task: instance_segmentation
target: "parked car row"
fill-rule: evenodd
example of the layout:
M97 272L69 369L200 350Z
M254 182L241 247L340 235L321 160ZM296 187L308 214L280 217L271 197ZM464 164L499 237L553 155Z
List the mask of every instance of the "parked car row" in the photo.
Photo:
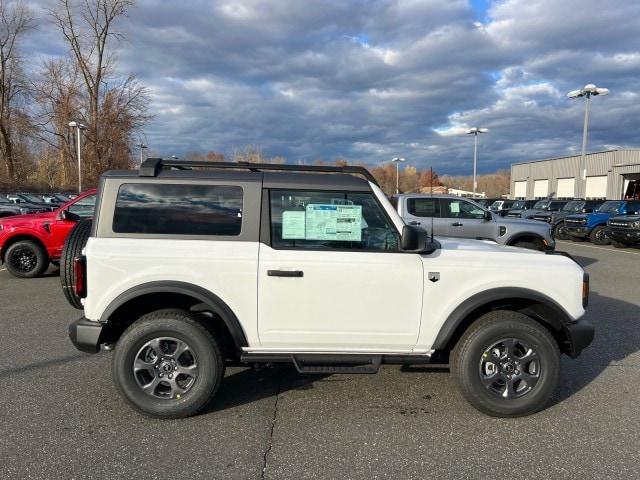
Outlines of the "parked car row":
M18 192L7 192L5 193L0 193L0 218L9 216L45 212L49 212L57 210L61 206L69 201L77 195L67 195L60 193L49 193L41 194Z
M24 208L16 215L0 219L0 260L11 274L18 277L31 278L42 274L48 267L50 263L57 263L60 258L64 243L70 231L80 219L92 217L94 212L96 197L96 190L92 189L61 205L50 203L47 210L38 209L34 212L24 211L26 202L9 203L9 207ZM26 197L26 194L15 194Z

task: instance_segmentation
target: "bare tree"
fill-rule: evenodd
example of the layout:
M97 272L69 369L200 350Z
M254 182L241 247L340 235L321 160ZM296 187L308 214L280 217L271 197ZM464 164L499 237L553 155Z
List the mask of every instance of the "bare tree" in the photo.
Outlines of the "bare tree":
M24 110L20 110L20 103L28 92L28 86L23 73L22 60L19 54L19 43L24 34L33 26L32 16L28 8L21 2L16 3L0 0L0 153L3 157L6 176L11 181L17 181L17 171L16 167L17 159L16 137L24 133L16 130L28 126L28 117Z
M115 30L115 24L133 4L133 0L58 0L58 8L50 11L53 20L69 46L70 54L78 73L82 87L81 98L76 118L87 125L85 158L87 167L84 172L91 184L104 169L128 166L135 130L139 129L150 119L146 113L148 102L147 93L132 74L123 80L116 78L116 59L110 49L111 40L119 40L123 36Z

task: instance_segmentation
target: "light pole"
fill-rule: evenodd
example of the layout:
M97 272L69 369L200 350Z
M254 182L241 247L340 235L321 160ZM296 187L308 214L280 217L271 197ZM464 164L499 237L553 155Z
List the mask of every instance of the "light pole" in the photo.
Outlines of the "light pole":
M136 145L137 146L140 148L140 165L142 165L143 161L143 153L148 147L145 143L141 143Z
M405 159L400 157L394 157L391 161L391 162L396 164L396 194L399 194L399 163L405 161Z
M473 134L474 136L473 166L473 195L472 199L476 197L477 181L477 153L478 133L487 133L489 130L486 128L482 128L474 127L465 132L468 134Z
M582 89L570 91L566 96L572 99L583 97L586 97L585 109L581 155L582 179L584 183L584 188L583 193L586 198L586 149L590 101L591 97L599 95L607 95L610 91L606 88L600 88L593 84L587 84Z
M78 180L78 193L82 193L82 185L81 162L81 130L86 129L86 126L78 122L72 121L67 125L71 128L76 128L77 145L76 150L77 148L77 158Z

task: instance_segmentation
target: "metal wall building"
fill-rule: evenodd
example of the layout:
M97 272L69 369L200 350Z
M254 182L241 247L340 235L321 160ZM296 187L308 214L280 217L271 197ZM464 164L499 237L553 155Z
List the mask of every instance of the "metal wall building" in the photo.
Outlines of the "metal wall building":
M516 163L511 165L511 180L510 199L565 198L620 199L630 195L635 196L640 195L640 149L622 149L590 153L585 156L587 182L582 179L581 155Z

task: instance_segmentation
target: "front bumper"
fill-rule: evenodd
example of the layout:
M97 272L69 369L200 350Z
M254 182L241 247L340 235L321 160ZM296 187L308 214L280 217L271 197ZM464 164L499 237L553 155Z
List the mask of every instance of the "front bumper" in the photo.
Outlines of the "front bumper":
M98 322L88 320L84 317L82 317L69 325L69 337L71 341L78 350L89 353L96 353L100 351L100 340L105 324Z
M581 238L585 238L589 236L591 229L585 226L570 226L565 223L565 230L568 235L577 237Z
M567 346L566 352L571 358L575 358L588 346L592 343L595 333L595 328L588 322L582 319L580 319L572 323L565 325L565 330Z
M608 228L606 232L607 237L619 242L636 243L640 243L640 230L620 230Z

